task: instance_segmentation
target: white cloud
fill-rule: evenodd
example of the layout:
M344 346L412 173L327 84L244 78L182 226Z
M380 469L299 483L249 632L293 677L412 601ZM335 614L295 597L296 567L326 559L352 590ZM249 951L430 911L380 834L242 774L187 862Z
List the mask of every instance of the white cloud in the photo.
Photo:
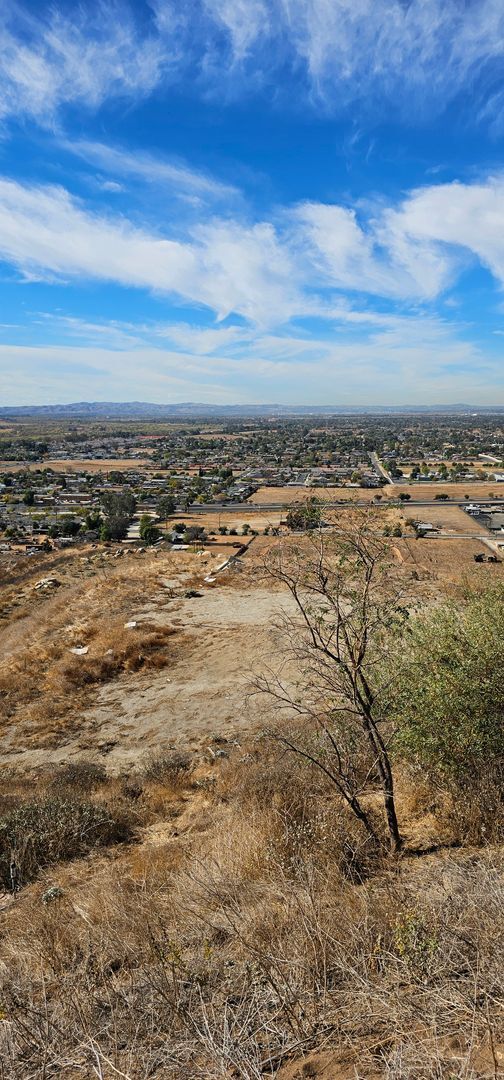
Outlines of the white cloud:
M381 297L424 302L434 299L452 282L469 259L480 262L504 286L504 180L471 185L453 184L432 186L412 193L397 206L379 207L360 223L351 208L312 203L285 209L275 220L254 223L215 217L204 224L182 223L176 216L177 240L170 236L170 220L165 231L142 228L123 217L95 213L60 187L34 187L0 179L0 257L17 267L26 278L100 280L171 295L210 308L220 320L234 313L263 328L284 325L290 318L311 315L353 323L372 321L385 327L388 323L364 310L355 312L338 297L335 290L355 291Z
M0 184L0 253L29 276L76 276L115 281L120 284L168 291L177 289L183 292L195 271L196 261L190 247L143 232L120 218L110 220L87 212L61 188L51 187L41 188L24 186L4 179Z
M167 351L147 348L114 350L96 346L88 347L54 345L33 347L0 344L0 375L8 377L9 392L4 397L4 403L70 402L76 400L124 401L131 400L175 401L202 400L209 402L233 402L241 399L241 394L219 379L218 373L195 363L193 357Z
M311 256L322 272L339 288L352 289L384 296L425 299L432 299L444 289L453 277L456 260L438 245L436 236L422 237L401 229L398 220L386 212L369 221L365 229L359 225L355 211L339 206L308 202L298 209L297 216L302 225Z
M232 51L235 61L240 61L247 55L249 48L261 38L267 38L271 32L270 13L274 5L268 5L262 0L203 0L203 8L210 16L216 24L226 30L231 40Z
M231 199L239 194L234 186L223 183L182 163L174 163L141 151L130 151L120 148L86 140L71 141L62 139L61 145L67 150L107 173L121 177L134 177L151 184L158 184L175 189L183 193L189 193L205 199Z
M404 319L388 331L374 331L357 340L307 340L299 337L245 332L233 344L224 327L216 332L222 334L221 349L216 339L207 341L211 355L197 354L191 347L191 331L188 327L183 341L183 327L174 328L174 337L179 337L180 349L148 344L144 328L138 327L136 346L125 336L122 345L113 338L119 328L111 326L111 340L94 341L95 324L82 323L82 339L90 342L84 345L58 343L37 347L5 344L0 346L0 371L9 375L9 402L92 400L149 400L161 402L192 400L215 402L283 400L292 403L411 403L416 401L448 403L463 399L483 404L494 402L504 387L504 374L499 361L490 362L475 346L458 339L448 325L433 319ZM202 328L192 328L194 342L206 330ZM77 332L77 319L67 329Z
M398 0L278 0L279 20L288 23L291 41L298 55L305 60L312 82L323 93L337 93L346 98L364 97L373 85L390 96L398 88L407 89L420 100L440 95L442 99L453 98L477 70L503 55L504 10L499 0L480 0L475 4L467 4L457 0L412 0L408 4Z
M412 193L398 210L386 214L384 222L384 231L405 246L409 243L456 245L470 252L504 285L504 178L498 177L483 183L469 185L454 183L421 189Z
M288 70L296 81L296 96L311 99L338 111L352 102L367 112L386 100L391 110L404 113L409 121L433 110L440 112L463 91L470 90L465 106L473 117L491 125L500 121L502 101L501 65L504 48L504 9L501 0L319 0L196 0L188 7L171 0L150 0L151 18L135 19L134 0L90 0L60 8L41 4L37 16L14 0L7 0L0 24L0 115L30 116L40 123L55 125L61 107L70 103L97 110L106 100L117 98L137 99L149 94L170 77L188 81L203 93L241 96L256 88L273 87L274 97L287 97L293 89Z
M170 65L172 58L167 40L153 35L141 35L128 7L121 3L94 2L83 6L73 5L67 14L55 7L40 5L38 16L30 13L27 8L7 0L0 21L0 116L29 116L43 124L55 124L60 106L72 102L96 110L107 98L140 97L150 93Z
M122 285L175 294L194 303L210 306L221 319L233 311L259 323L282 322L308 307L295 285L297 270L269 223L250 225L218 220L198 228L183 242L142 230L121 217L109 218L89 212L62 188L24 186L9 180L0 180L0 257L18 267L27 278L75 277L118 282Z
M440 111L463 90L471 87L467 107L473 115L491 123L498 117L502 94L500 66L504 49L504 10L501 0L407 0L249 0L200 0L193 12L185 43L187 48L199 57L199 66L216 92L242 94L252 87L275 84L275 95L285 94L285 71L290 69L296 79L296 96L307 95L337 110L355 101L368 112L385 98L394 112L405 112L409 121L427 111ZM174 0L153 0L160 29L174 30Z

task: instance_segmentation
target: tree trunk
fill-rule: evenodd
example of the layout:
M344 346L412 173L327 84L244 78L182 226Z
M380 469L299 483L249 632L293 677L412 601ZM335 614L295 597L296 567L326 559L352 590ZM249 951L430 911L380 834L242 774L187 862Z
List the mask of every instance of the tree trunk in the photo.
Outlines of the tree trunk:
M389 835L389 844L391 852L398 853L402 848L403 842L399 829L396 811L392 770L386 748L369 709L360 697L363 725L375 756L383 793L385 813Z

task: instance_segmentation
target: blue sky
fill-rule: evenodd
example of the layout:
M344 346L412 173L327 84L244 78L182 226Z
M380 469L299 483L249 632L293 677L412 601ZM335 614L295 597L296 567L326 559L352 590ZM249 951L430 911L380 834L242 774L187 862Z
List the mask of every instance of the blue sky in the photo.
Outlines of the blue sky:
M504 67L504 6L501 0L172 0L34 3L5 1L0 16L0 363L3 405L87 400L234 403L368 404L443 403L504 404Z

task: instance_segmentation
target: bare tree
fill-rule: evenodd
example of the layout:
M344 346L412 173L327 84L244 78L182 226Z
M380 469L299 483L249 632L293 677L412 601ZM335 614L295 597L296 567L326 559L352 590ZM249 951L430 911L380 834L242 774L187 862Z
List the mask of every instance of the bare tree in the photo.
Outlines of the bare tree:
M271 695L279 706L313 721L324 738L315 746L301 735L275 731L275 738L325 773L373 840L379 839L362 795L372 776L379 778L390 849L396 852L403 846L396 814L393 773L386 730L386 699L390 691L387 674L391 626L406 616L401 603L402 591L395 579L383 538L369 531L368 520L361 518L351 529L333 531L327 540L321 531L312 538L305 537L301 547L290 544L275 549L265 568L267 576L286 587L294 601L294 612L280 614L276 624L282 635L283 662L280 671L269 670L254 679L254 689ZM366 764L364 772L356 766L364 757ZM296 671L296 685L292 685L292 671Z

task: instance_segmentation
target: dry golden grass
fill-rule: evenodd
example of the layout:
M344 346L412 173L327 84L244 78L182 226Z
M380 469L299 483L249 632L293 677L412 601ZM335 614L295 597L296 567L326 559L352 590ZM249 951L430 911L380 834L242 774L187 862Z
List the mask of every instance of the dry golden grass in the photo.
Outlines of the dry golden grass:
M25 471L34 472L43 469L50 469L54 472L59 473L87 472L91 473L115 471L123 471L127 469L135 469L148 467L153 468L152 461L148 458L128 458L90 459L43 459L39 461L19 464L11 462L0 462L2 472L12 472Z
M18 740L50 738L64 725L77 723L79 711L87 704L89 688L94 684L110 680L125 672L167 665L174 653L175 631L172 626L153 626L147 621L140 621L135 628L126 629L125 624L145 602L145 598L159 590L165 565L162 559L147 555L144 559L136 557L121 560L95 561L74 558L65 575L58 575L62 583L60 588L36 593L32 587L41 570L25 585L19 608L3 629L0 659L0 685L2 721L13 725ZM71 652L71 648L87 648L87 654L76 655Z
M5 910L0 962L3 1037L0 1075L17 1080L60 1075L163 1080L282 1077L382 1077L386 1080L472 1080L502 1076L503 1024L498 1002L504 989L500 959L504 938L503 856L494 850L442 851L369 866L367 876L357 882L344 859L345 848L357 838L333 794L288 763L252 746L246 761L228 761L212 786L198 785L191 773L183 790L166 789L172 812L145 832L145 841L115 855L97 851L85 860L47 870ZM143 793L131 798L140 824L151 799L158 800L164 781L137 780ZM112 793L105 784L100 797L110 802ZM127 798L115 780L116 798Z
M31 876L40 857L38 877L16 894L0 896L4 927L0 943L0 1080L47 1080L51 1077L138 1080L303 1080L496 1080L504 1075L503 976L501 958L504 941L504 868L501 849L480 843L488 812L498 821L502 808L489 784L460 793L432 790L425 781L400 775L396 795L407 848L401 858L387 859L366 840L325 779L260 739L241 746L224 745L228 757L173 753L147 757L133 775L111 778L96 764L81 762L33 775L6 777L0 802L0 821L26 803L77 800L128 826L128 842L109 847L91 843L71 850L71 832L32 850ZM127 671L169 664L180 637L147 621L128 631L123 625L158 591L167 567L163 557L82 565L83 577L69 574L55 594L26 598L22 617L5 628L0 678L12 731L20 739L48 739L76 724L94 686ZM185 587L202 579L194 559L181 557ZM258 580L254 567L240 576L240 587ZM407 549L417 542L393 541L400 545L408 574ZM258 539L258 552L267 554L270 538ZM80 645L89 647L83 656L69 652Z
M287 504L314 496L319 499L333 501L361 501L372 502L378 493L383 500L398 499L402 491L411 495L411 502L436 499L436 495L445 494L451 499L475 499L498 498L502 496L502 485L488 481L451 483L432 482L388 485L379 490L354 487L335 487L317 488L295 487L268 487L260 488L248 499L250 503L268 504L283 503Z

